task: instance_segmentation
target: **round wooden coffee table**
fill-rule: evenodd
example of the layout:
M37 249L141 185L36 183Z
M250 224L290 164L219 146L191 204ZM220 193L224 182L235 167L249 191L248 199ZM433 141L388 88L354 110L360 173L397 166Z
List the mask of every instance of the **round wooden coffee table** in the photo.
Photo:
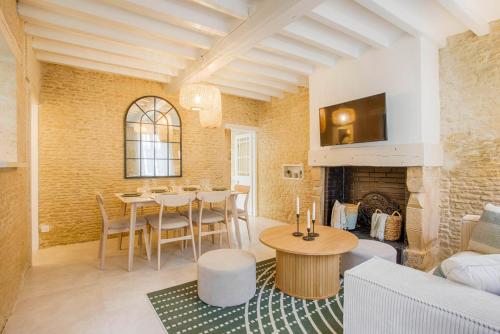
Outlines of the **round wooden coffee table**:
M340 287L339 259L341 254L354 249L358 243L358 239L353 233L325 226L316 226L314 231L321 235L313 241L305 241L300 237L296 237L291 234L296 230L296 225L288 225L265 229L260 235L260 242L276 250L276 287L286 294L303 299L321 299L328 298L337 294ZM301 231L305 232L305 227L301 224Z

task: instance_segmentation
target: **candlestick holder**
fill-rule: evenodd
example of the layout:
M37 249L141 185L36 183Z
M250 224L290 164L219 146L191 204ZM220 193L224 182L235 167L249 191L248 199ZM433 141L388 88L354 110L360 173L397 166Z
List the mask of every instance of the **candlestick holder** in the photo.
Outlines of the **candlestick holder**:
M315 225L315 219L313 219L312 222L312 231L311 236L315 237L319 237L319 233L316 233L314 229Z
M291 235L298 237L303 236L303 233L299 231L299 222L300 214L296 214L297 228L297 230Z
M312 229L308 228L307 227L307 232L308 232L306 236L303 237L303 240L307 241L311 241L315 239L312 235L313 234L309 231Z

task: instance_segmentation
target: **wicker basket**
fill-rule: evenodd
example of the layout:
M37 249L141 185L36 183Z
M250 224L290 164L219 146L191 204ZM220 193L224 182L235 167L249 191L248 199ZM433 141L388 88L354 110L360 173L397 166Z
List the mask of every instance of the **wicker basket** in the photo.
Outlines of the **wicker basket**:
M384 239L390 241L392 241L399 240L401 235L402 218L401 214L397 211L395 211L387 218L384 231ZM382 213L382 211L378 209L374 212Z

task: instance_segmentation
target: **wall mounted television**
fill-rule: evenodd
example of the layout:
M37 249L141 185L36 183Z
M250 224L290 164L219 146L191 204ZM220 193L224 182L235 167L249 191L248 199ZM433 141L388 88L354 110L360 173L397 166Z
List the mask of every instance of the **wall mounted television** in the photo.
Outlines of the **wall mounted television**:
M380 94L325 107L319 109L320 132L320 140L321 146L328 146L379 141L387 140L386 123L386 94Z

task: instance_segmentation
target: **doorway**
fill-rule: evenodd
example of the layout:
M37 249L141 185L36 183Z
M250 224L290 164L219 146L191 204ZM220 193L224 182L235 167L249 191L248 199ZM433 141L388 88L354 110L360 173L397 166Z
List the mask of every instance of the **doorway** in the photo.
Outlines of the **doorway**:
M255 216L257 214L256 209L257 198L256 193L256 129L251 127L239 126L233 125L235 126L228 126L231 131L231 187L238 185L243 185L250 186L250 191L248 203L248 209L249 215ZM239 196L237 202L238 208L243 208L245 200L243 196Z

